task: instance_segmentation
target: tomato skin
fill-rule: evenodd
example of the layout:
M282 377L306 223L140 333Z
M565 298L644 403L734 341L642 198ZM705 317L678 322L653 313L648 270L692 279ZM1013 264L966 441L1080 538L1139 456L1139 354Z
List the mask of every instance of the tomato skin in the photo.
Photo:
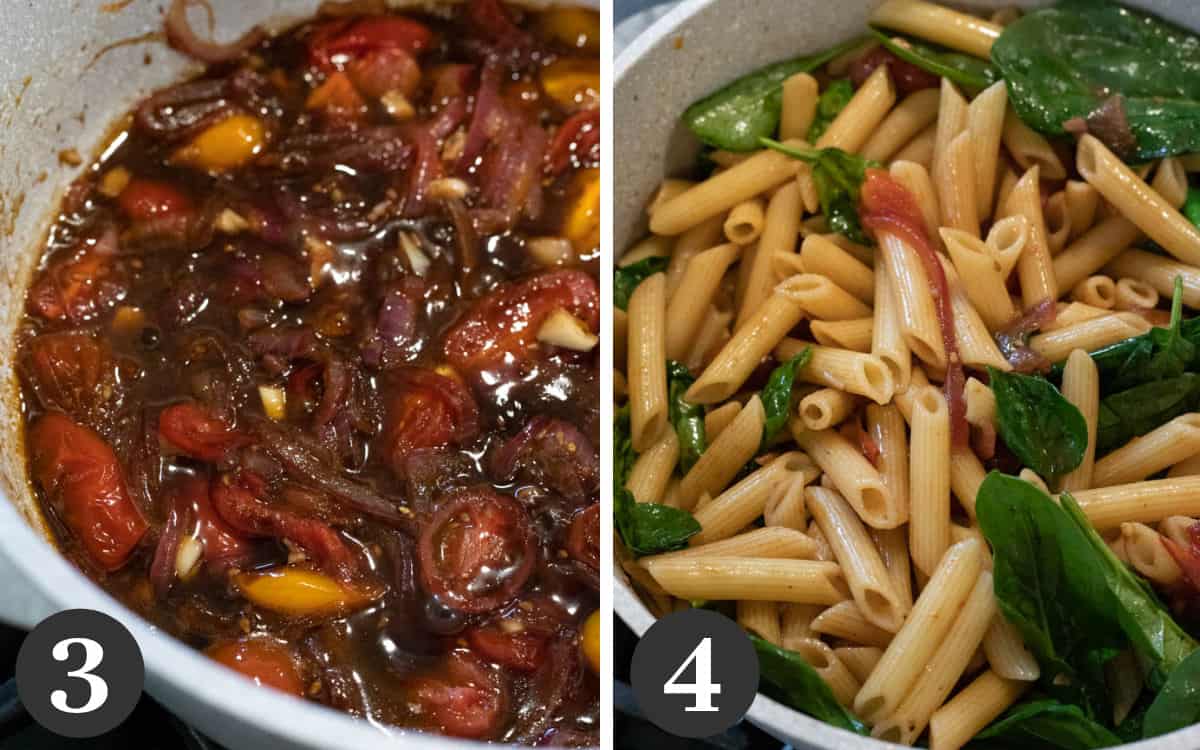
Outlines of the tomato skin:
M33 475L49 501L95 563L105 571L114 571L123 566L148 530L148 524L130 497L120 464L112 448L96 433L61 414L51 413L38 418L29 432L29 449Z
M376 51L395 48L415 56L427 48L433 43L433 34L425 25L407 18L396 16L376 16L349 22L334 21L315 31L309 46L310 63L319 69L328 70Z
M355 577L358 572L358 564L353 552L332 527L320 520L300 515L268 503L263 499L267 492L266 482L258 475L248 471L242 471L235 475L216 476L212 481L211 494L212 506L221 519L237 532L251 536L287 539L303 549L317 565L339 579L346 580Z
M598 571L600 566L600 551L599 547L600 533L600 506L597 502L577 513L573 519L567 535L567 549L573 558Z
M449 654L445 662L431 674L413 681L411 688L413 701L421 706L423 712L440 732L454 736L473 739L485 739L495 735L508 711L508 693L500 678L467 650L457 650Z
M231 450L247 443L248 438L235 430L229 428L220 420L211 416L195 403L186 402L169 406L162 411L159 417L159 429L162 437L186 454L197 459L213 462L219 461Z
M394 472L401 477L406 475L407 458L416 451L465 443L475 436L479 429L479 414L474 399L463 383L456 378L416 367L408 367L400 370L390 383L395 392L388 402L383 437L386 453Z
M105 416L109 402L115 393L116 370L109 346L89 335L75 332L42 334L30 341L26 369L31 385L45 408L62 410L85 425L94 426Z
M153 218L186 213L192 211L192 202L181 190L166 182L141 178L133 178L118 197L118 205L122 212L133 221L145 221Z
M598 166L600 157L600 113L598 109L590 109L575 113L560 126L548 150L546 160L546 170L549 175L556 176L564 172L571 166L573 157L582 164L589 166Z
M892 78L899 94L904 96L923 89L937 88L940 84L940 78L935 75L901 59L893 53L882 46L878 46L852 63L849 74L856 88L860 86L881 65L887 65Z
M444 351L449 362L462 371L476 374L483 369L503 363L507 359L520 362L533 358L537 344L537 334L543 322L556 308L563 308L582 321L595 333L599 327L599 289L596 280L582 270L559 270L542 273L522 281L506 285L475 303L447 333L444 340Z
M244 639L215 643L204 652L215 661L242 674L260 686L267 686L291 695L303 697L305 687L293 654L288 647L278 642L264 638L249 637Z
M471 647L486 659L506 667L526 672L533 672L541 662L546 642L546 636L528 631L513 633L506 633L494 624L473 629L467 632L467 640Z
M496 608L513 597L523 586L532 572L537 559L534 535L526 511L515 501L483 486L459 491L447 499L424 527L419 542L420 580L427 593L438 598L447 606L469 613L485 612ZM509 571L503 580L483 581L485 569ZM482 583L491 584L486 591L471 591Z
M65 319L75 323L88 321L108 305L124 296L126 280L125 275L117 264L118 240L116 230L111 228L90 244L85 244L74 253L51 263L35 282L29 291L29 306L33 312L49 320Z
M348 67L349 76L360 91L369 97L379 98L391 91L397 91L407 96L411 96L419 85L421 80L421 70L413 55L401 48L385 48L372 51L360 58L353 61Z

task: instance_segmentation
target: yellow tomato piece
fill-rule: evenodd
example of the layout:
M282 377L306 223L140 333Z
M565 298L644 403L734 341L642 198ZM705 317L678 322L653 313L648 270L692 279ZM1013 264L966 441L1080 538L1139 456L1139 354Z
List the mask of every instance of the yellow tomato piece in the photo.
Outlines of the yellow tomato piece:
M576 58L563 58L553 62L542 69L540 76L542 88L550 98L567 109L577 109L594 105L599 101L600 83L599 61Z
M245 597L255 604L266 609L288 615L299 616L317 616L342 613L362 607L375 598L374 592L350 586L325 575L301 568L286 567L263 573L245 573L237 575L235 582Z
M583 626L581 647L587 662L594 672L599 673L601 668L601 634L600 611L596 610L590 614Z
M595 53L599 51L600 41L600 22L599 13L589 9L573 7L554 7L539 15L538 26L544 35L567 46Z
M263 149L266 136L264 125L259 118L243 114L234 114L204 130L190 143L179 149L174 156L175 162L209 171L222 171L242 166Z
M600 177L598 169L591 168L578 171L574 179L571 192L573 201L566 215L563 226L563 235L571 241L578 252L582 254L594 248L598 243L598 232L600 220Z

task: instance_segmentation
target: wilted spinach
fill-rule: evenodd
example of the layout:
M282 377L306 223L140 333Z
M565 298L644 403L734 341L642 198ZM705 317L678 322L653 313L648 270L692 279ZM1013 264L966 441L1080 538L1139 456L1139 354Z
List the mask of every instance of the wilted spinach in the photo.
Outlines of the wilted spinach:
M769 446L787 422L791 408L791 395L797 373L807 364L811 357L811 347L806 347L787 362L780 365L772 371L760 395L765 413L765 418L761 445L763 450Z
M660 256L651 256L630 265L616 268L613 287L613 304L623 310L627 309L629 301L638 285L647 278L657 273L665 271L669 262L668 258Z
M1092 131L1124 158L1137 163L1176 154L1200 151L1200 38L1155 17L1103 0L1068 0L1057 5L1033 11L1007 27L992 47L992 60L1006 80L1013 107L1024 122L1047 135L1062 135L1066 121L1093 116ZM1127 129L1113 112L1123 110Z
M1004 372L988 367L990 383L995 395L999 433L1010 450L1026 465L1045 478L1061 476L1071 471L1080 464L1087 446L1088 436L1087 424L1079 410L1064 397L1052 383L1041 377Z
M897 41L894 35L886 34L876 29L871 29L872 34L878 39L884 47L902 60L965 87L980 90L986 88L1000 79L999 73L991 64L976 57L936 48L910 39L904 39L902 43Z
M862 44L861 38L837 46L816 55L801 57L773 64L742 77L689 106L682 116L683 121L702 142L713 147L735 151L751 151L760 147L759 138L774 135L779 125L782 96L782 83L793 75L814 70L836 57Z
M1002 740L1010 747L1036 748L1060 748L1064 750L1090 750L1120 745L1124 741L1108 729L1087 717L1078 706L1067 704L1051 699L1029 701L1015 706L994 723L979 733L976 738L981 741Z
M679 466L681 473L686 474L706 449L706 439L703 406L689 403L685 399L685 394L695 379L684 365L675 361L667 361L669 419L675 430L679 444Z
M858 212L858 204L862 186L868 169L881 167L878 163L835 148L805 150L797 149L765 137L760 139L761 144L811 165L823 214L830 229L860 244L867 244L871 242L863 232Z
M807 135L808 143L815 144L853 97L854 91L852 82L848 79L838 79L830 83L820 95L818 102L814 120Z
M1181 662L1169 675L1166 682L1147 711L1143 720L1143 736L1149 738L1169 733L1200 721L1200 651L1195 651Z
M751 639L758 654L761 680L771 685L764 691L784 703L828 724L864 735L869 735L869 729L864 723L837 701L828 685L799 654L776 646L751 634Z
M613 441L614 448L613 505L614 525L624 544L634 554L640 556L680 549L686 546L688 539L700 531L699 523L686 511L655 503L639 503L625 485L637 457L631 443L629 407L619 409L614 420Z

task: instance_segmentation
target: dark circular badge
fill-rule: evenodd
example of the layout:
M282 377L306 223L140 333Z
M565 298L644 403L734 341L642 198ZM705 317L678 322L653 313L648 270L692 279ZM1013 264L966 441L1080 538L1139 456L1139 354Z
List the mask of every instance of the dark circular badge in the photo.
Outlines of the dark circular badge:
M50 731L71 738L91 738L114 729L128 717L138 702L144 684L144 661L137 643L127 628L108 615L93 610L77 609L60 612L42 621L27 635L19 651L16 666L16 680L20 699L33 718Z
M671 614L657 621L644 635L635 649L631 669L632 688L639 705L646 717L666 731L682 737L699 738L721 733L741 720L753 701L758 689L759 667L756 653L747 635L735 622L716 612L703 609L690 609Z

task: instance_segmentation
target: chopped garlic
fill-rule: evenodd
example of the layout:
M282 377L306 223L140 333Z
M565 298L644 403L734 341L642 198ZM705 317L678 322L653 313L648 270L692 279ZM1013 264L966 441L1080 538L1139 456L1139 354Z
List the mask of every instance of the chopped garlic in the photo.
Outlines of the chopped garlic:
M103 175L98 185L98 191L103 195L109 198L115 198L123 192L131 180L132 175L127 168L120 166L110 170Z
M231 209L225 208L217 217L215 223L215 227L223 233L231 235L236 235L250 228L249 222L239 214Z
M310 235L305 238L305 249L310 261L309 279L311 288L315 291L319 289L328 272L332 267L335 255L335 250L330 244Z
M470 186L464 180L457 178L442 178L431 181L428 187L428 195L435 199L461 199L467 196L470 191Z
M527 239L525 246L530 256L540 265L546 267L557 266L566 264L575 258L575 252L572 242L568 239L561 237L536 237Z
M402 121L412 118L416 113L415 109L406 96L401 92L397 90L392 90L384 94L381 98L381 102L390 116L397 120Z
M456 162L462 155L465 148L466 140L466 131L461 127L445 139L441 156L442 160L446 162Z
M283 421L286 417L286 391L278 386L268 386L264 385L257 387L265 414L273 421Z
M177 548L175 559L175 572L180 580L187 581L198 571L204 550L201 542L190 534L181 537Z
M425 276L432 262L421 248L419 239L409 232L401 231L399 235L399 248L405 255L413 272L418 276Z
M599 338L590 331L584 323L562 308L557 308L546 319L539 330L537 337L540 342L582 352L591 350L598 344Z

